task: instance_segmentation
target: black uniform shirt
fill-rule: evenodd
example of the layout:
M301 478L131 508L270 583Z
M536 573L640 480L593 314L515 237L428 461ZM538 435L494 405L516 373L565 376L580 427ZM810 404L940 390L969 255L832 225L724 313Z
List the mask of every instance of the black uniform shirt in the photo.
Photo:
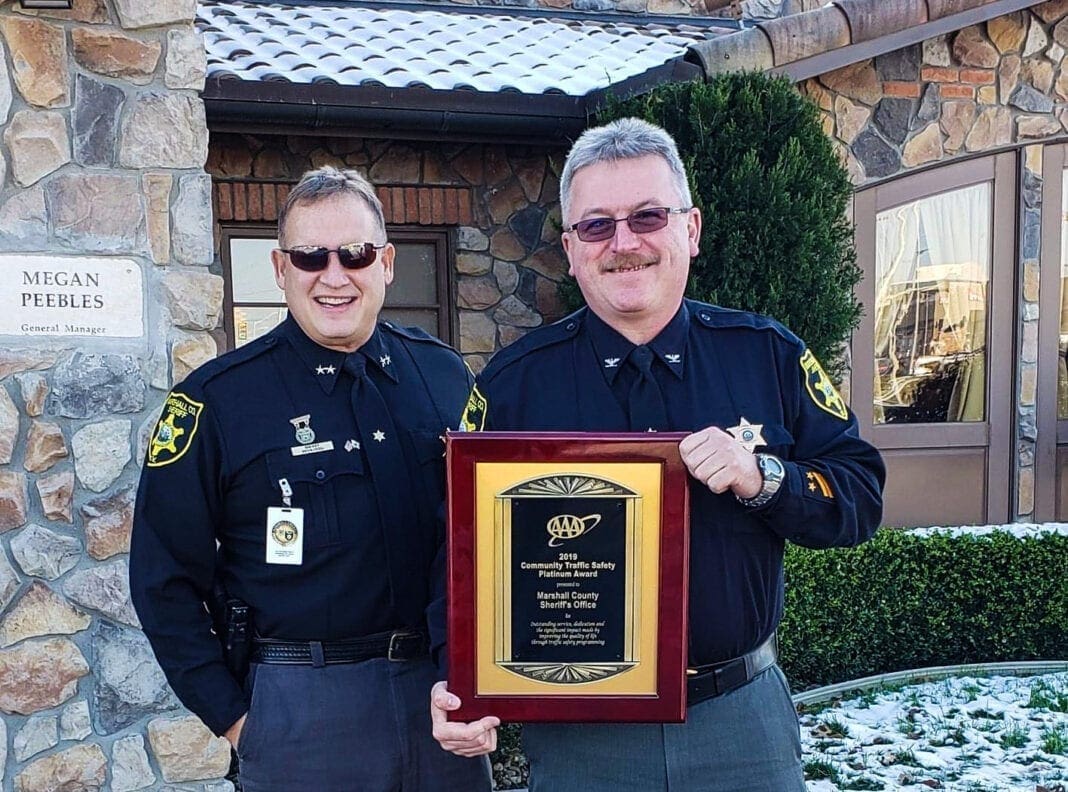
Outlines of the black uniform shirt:
M765 444L755 449L782 457L787 475L776 498L761 510L743 507L730 492L716 496L704 483L691 479L690 663L703 664L734 658L755 648L774 631L781 617L783 596L782 561L785 540L816 548L853 545L868 539L879 526L885 470L878 452L859 436L857 424L815 358L793 334L769 318L686 300L673 320L648 345L655 354L653 372L663 393L671 430L693 432L713 425L726 430L748 422L758 427ZM635 375L625 363L634 345L584 308L557 323L532 332L497 355L477 379L486 430L628 432L627 394Z
M376 439L362 435L352 405L353 378L344 368L346 353L324 348L309 339L291 317L269 334L196 370L169 395L151 443L138 493L131 553L131 590L135 606L162 667L181 700L219 734L247 711L246 697L225 666L204 607L216 581L250 606L253 627L260 636L296 640L342 640L400 627L426 628L425 609L441 594L434 570L444 543L439 513L444 485L442 434L459 417L472 377L457 353L423 332L380 324L371 339L355 354L367 357L367 370L388 407L397 435L380 442L399 442L411 491L401 490L402 471L390 471L378 481L372 475L365 448ZM267 509L282 506L288 489L291 507L303 510L303 564L266 563ZM380 499L403 499L411 519L402 525L383 525Z

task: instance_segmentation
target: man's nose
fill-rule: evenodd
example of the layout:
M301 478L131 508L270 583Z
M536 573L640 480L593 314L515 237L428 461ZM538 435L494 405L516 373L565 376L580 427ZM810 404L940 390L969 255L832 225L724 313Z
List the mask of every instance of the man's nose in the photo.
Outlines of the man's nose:
M338 252L332 249L329 254L327 267L321 272L319 280L326 285L331 286L344 286L349 282L347 271L342 265L340 261Z
M641 242L638 234L634 233L630 228L626 219L616 222L615 227L615 233L612 239L612 250L619 252L630 251L640 247Z

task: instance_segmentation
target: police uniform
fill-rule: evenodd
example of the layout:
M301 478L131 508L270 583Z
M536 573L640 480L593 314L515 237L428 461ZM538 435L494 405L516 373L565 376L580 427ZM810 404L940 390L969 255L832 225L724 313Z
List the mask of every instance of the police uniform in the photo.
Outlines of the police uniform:
M315 344L290 317L267 335L200 367L170 393L150 443L138 493L131 552L131 593L144 630L175 693L217 735L249 712L238 745L245 792L264 790L489 790L487 764L446 754L433 742L426 716L426 695L438 675L427 654L426 609L440 606L444 534L439 512L444 494L443 434L459 414L470 389L471 376L457 353L424 332L380 323L366 345L350 355ZM249 679L243 686L228 669L205 607L220 583L228 596L247 604L254 641ZM370 420L356 395L356 360L390 414ZM376 462L382 452L393 470Z
M750 449L783 459L784 476L777 494L757 509L741 504L732 493L715 494L703 483L690 479L689 665L707 670L697 685L691 684L686 725L526 725L523 742L531 762L531 791L672 789L783 792L803 789L797 721L782 674L774 663L773 638L783 607L783 553L786 540L811 548L855 545L871 537L880 522L884 468L877 451L859 437L858 425L817 360L798 338L772 319L685 299L675 317L647 346L653 353L653 374L663 395L668 430L693 432L712 426L729 431ZM639 371L628 363L636 347L586 308L556 323L527 335L494 357L479 377L462 422L467 429L547 431L643 431L645 427L631 425L626 401Z

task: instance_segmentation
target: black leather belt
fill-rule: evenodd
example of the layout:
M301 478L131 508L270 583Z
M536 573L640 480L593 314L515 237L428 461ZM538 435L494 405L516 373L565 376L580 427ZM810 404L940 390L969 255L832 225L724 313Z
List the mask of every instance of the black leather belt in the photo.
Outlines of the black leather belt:
M725 694L743 686L777 662L776 636L774 634L761 645L743 656L725 661L688 669L687 674L687 706Z
M428 639L424 633L400 630L380 633L354 639L327 642L311 641L292 641L254 637L251 658L251 662L271 664L322 666L332 664L354 663L373 658L385 657L392 661L411 660L428 655Z

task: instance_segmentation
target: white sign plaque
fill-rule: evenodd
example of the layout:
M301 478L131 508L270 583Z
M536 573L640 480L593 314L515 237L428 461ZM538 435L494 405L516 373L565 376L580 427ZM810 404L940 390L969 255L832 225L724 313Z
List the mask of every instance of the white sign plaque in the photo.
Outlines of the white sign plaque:
M130 258L66 257L43 255L2 254L0 258L0 335L33 336L81 336L123 338L139 338L143 336L143 277L139 264Z

